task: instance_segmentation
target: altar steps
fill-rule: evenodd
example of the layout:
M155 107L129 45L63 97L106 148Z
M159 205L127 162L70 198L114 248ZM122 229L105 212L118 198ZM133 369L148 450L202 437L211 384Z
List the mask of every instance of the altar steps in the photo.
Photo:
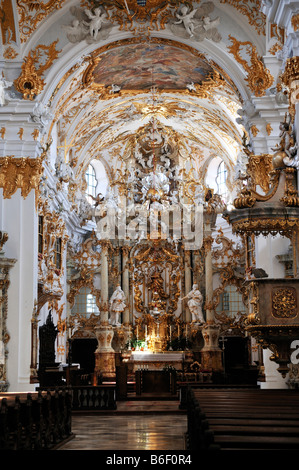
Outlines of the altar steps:
M179 394L175 394L175 395L168 393L160 393L158 390L155 394L155 392L147 393L143 393L140 395L136 395L136 393L128 393L127 395L127 399L137 401L153 401L151 400L160 401L178 401L179 399Z

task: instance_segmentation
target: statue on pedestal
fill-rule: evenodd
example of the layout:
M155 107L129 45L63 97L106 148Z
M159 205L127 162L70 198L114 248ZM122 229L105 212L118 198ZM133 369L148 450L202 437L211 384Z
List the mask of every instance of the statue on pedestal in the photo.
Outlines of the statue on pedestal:
M198 284L194 284L191 291L184 297L181 300L188 298L188 305L190 312L192 316L192 322L200 323L204 323L204 320L202 311L203 297L201 293L198 288Z
M126 307L125 300L126 300L125 295L123 291L120 286L121 285L118 285L112 295L110 299L110 323L117 326L120 325L119 320L119 315L124 311Z

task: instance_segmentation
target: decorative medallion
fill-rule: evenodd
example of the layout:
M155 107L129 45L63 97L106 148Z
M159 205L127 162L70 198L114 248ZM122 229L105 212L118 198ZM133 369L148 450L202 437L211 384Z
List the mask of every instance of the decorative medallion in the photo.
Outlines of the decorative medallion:
M292 287L277 287L272 290L272 315L276 318L293 318L297 316L297 300L296 289Z

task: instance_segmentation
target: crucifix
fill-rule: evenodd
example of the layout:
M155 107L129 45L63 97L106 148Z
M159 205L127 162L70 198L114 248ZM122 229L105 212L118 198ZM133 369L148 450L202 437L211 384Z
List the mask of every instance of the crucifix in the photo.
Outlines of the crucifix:
M67 154L69 150L73 145L72 146L73 139L69 145L67 145L66 140L65 138L64 141L64 145L62 146L57 146L57 149L64 148L64 159L66 164Z

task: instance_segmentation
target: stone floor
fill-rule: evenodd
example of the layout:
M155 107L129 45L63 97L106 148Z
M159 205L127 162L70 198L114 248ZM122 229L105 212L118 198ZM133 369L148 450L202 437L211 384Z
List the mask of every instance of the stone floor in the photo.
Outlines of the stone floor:
M73 415L72 428L75 437L63 445L57 450L175 450L185 450L185 435L187 428L187 421L186 414L178 408L179 402L173 400L169 401L148 400L144 401L134 401L118 402L116 411L110 413L106 412L87 415Z

